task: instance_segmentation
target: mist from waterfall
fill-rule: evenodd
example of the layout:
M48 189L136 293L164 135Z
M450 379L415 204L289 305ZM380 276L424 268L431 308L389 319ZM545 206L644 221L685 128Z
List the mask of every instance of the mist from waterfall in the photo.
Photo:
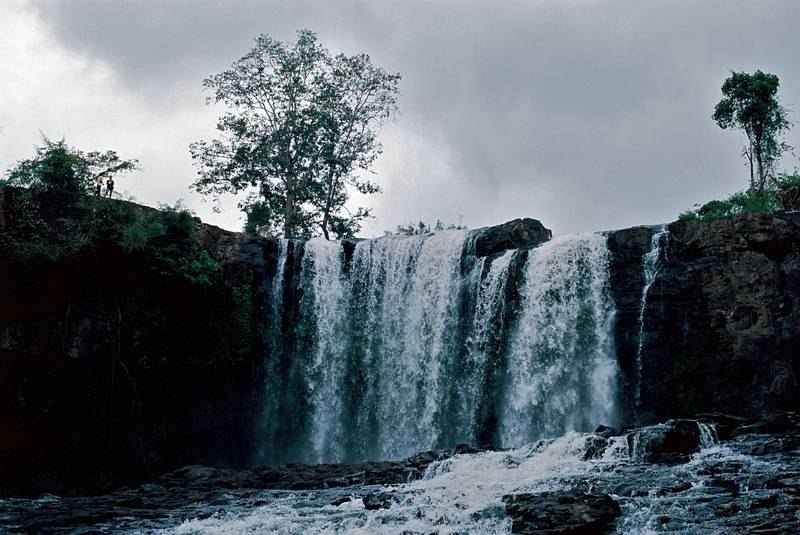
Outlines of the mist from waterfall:
M277 379L269 380L267 397L274 406L265 416L278 422L264 428L273 435L265 440L277 450L263 454L262 461L342 462L350 460L399 458L423 450L467 443L499 447L517 446L541 437L588 430L600 423L614 424L617 371L611 332L613 313L608 287L608 255L604 236L594 234L562 236L533 249L510 250L482 259L474 254L475 232L447 231L419 236L391 236L354 243L330 242L319 239L293 243L292 252L282 245L273 283L273 297L280 293L284 310L271 338L281 345L267 355Z

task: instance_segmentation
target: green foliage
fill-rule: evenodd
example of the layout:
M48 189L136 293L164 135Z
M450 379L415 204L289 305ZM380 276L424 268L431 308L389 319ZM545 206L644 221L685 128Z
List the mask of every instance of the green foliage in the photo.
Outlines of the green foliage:
M66 262L78 257L91 258L99 248L115 250L122 254L139 259L160 275L184 280L192 284L204 286L214 284L220 267L201 245L195 229L196 223L192 214L178 203L174 207L162 206L160 211L147 209L125 202L110 202L92 197L80 196L68 196L53 204L52 194L42 195L34 190L14 188L10 197L9 216L12 220L7 232L0 237L0 244L11 259L22 265L46 262ZM46 213L55 208L56 213Z
M696 219L706 221L727 218L747 213L771 213L780 209L780 204L777 197L777 191L773 187L761 192L752 190L735 193L724 200L714 200L698 206L695 210L687 210L679 215L679 220L692 220Z
M795 173L790 175L789 174L785 174L779 177L777 181L777 189L780 191L784 191L793 188L800 187L800 175L795 170Z
M122 229L121 244L124 249L130 252L138 252L148 258L153 268L162 275L169 276L176 275L198 285L209 285L213 283L218 273L218 265L200 245L195 229L196 224L193 214L179 202L172 206L160 204L160 211L150 211L140 215Z
M788 111L780 105L777 96L779 81L778 76L758 70L752 74L734 71L721 87L723 98L716 106L712 117L722 129L734 128L741 130L746 134L748 141L742 152L750 166L750 188L763 192L774 175L775 167L783 152L790 147L780 140L781 134L791 126L788 117Z
M123 159L113 150L102 152L94 151L86 153L68 145L64 139L54 142L42 134L42 145L35 147L36 155L32 158L18 161L7 173L7 185L28 187L39 190L57 190L88 194L93 193L98 175L109 176L118 173L138 170L138 161L134 159Z
M361 177L360 173L369 172L382 149L376 137L380 126L395 111L399 74L390 74L373 65L366 54L332 56L317 40L317 35L308 30L300 30L292 47L263 34L256 38L254 47L227 70L204 80L204 87L214 93L208 103L224 103L228 109L218 120L219 139L191 143L190 152L200 175L193 185L197 191L217 197L226 193L250 192L240 206L247 214L246 230L274 236L282 234L286 237L324 235L328 237L329 231L340 237L351 236L371 213L364 207L350 212L344 207L352 192L371 194L380 191L377 185Z
M418 223L410 223L406 225L399 225L396 227L396 231L385 231L385 235L392 235L396 234L401 235L420 235L447 230L460 230L468 228L465 225L452 223L446 224L442 221L437 219L436 223L433 226L428 224L423 221L419 221Z
M9 193L6 197L7 219L7 226L4 233L0 236L0 247L11 258L22 264L56 261L74 256L86 247L87 237L72 221L61 220L61 229L47 224L42 217L38 198L33 191L25 189L9 189Z

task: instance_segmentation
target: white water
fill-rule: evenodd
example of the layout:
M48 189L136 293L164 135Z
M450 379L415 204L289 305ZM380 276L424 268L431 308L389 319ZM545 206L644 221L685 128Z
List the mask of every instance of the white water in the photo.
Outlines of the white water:
M480 280L488 259L482 258L474 270L479 278L471 283L478 287L474 316L467 341L467 352L463 367L464 373L457 392L458 397L457 414L453 416L457 419L459 431L457 442L473 442L478 427L477 412L481 401L481 396L485 395L484 383L493 343L496 343L496 333L491 330L498 327L496 317L502 314L506 301L506 291L509 267L516 251L509 250L492 261L484 278Z
M368 289L366 344L368 348L368 392L379 400L374 406L374 416L364 416L375 420L379 458L395 458L423 449L432 447L437 443L439 428L436 422L443 400L442 372L451 356L452 341L450 334L457 320L458 294L460 287L459 263L466 235L465 231L447 231L428 236L391 237L360 243L356 246L353 279L365 282Z
M666 225L661 225L658 231L652 235L651 240L650 250L644 254L642 260L644 284L642 290L638 321L638 339L635 364L636 372L635 378L636 382L634 393L634 409L636 417L638 418L642 402L641 395L643 376L642 377L644 337L644 322L649 290L655 281L661 267L663 249L661 244L668 239L668 231Z
M272 285L272 307L273 321L277 323L278 330L280 329L283 301L284 282L285 276L284 272L286 268L290 240L281 238L278 242L278 261L276 265L276 270Z
M616 366L610 332L613 310L608 291L608 255L605 236L593 235L559 236L529 252L519 322L512 338L507 374L509 386L506 392L500 430L502 446L517 446L541 436L555 436L613 420Z
M311 441L315 462L340 461L344 456L343 448L345 443L347 430L340 423L340 416L344 409L342 405L343 374L345 370L344 362L346 345L345 328L348 285L342 270L342 250L339 243L317 238L306 243L303 261L303 271L308 281L307 286L313 299L314 318L316 322L316 347L307 372L307 384L309 391L311 411Z
M592 234L560 237L529 251L509 251L491 258L475 258L467 231L448 231L422 236L395 236L357 242L347 265L342 243L313 239L305 243L301 266L299 314L284 359L298 369L284 381L291 397L281 404L284 416L302 424L294 427L294 438L273 443L289 444L290 460L317 462L401 458L426 449L450 447L458 443L488 443L503 447L517 446L545 436L556 436L571 430L588 431L600 423L614 424L617 371L611 337L613 311L608 290L608 256L605 237ZM520 296L507 304L509 292Z
M666 516L674 530L681 533L720 533L721 526L697 524L714 513L704 505L704 481L714 477L712 467L728 462L738 463L753 473L774 473L775 466L713 443L705 446L684 465L641 465L629 452L625 436L612 438L604 456L596 460L583 460L591 435L571 432L556 439L542 440L508 451L461 455L431 464L421 480L398 486L352 488L352 500L336 506L327 503L335 495L325 491L273 493L271 504L246 511L186 521L171 533L188 535L245 533L325 534L398 535L406 533L469 534L511 534L511 522L504 512L503 496L510 494L535 493L583 488L582 492L609 492L616 488L645 488L651 491L644 495L614 496L621 504L623 514L616 523L615 533L642 535L661 531ZM365 510L360 497L367 494L383 492L392 496L390 509ZM659 487L672 485L677 481L690 481L694 483L688 491L666 497L655 492ZM715 496L713 487L708 495Z

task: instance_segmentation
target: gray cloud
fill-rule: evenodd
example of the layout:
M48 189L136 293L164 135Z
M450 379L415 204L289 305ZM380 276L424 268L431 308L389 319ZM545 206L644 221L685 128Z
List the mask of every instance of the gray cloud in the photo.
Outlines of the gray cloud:
M386 192L372 201L378 218L367 230L371 234L415 218L456 220L460 214L473 227L520 216L538 217L558 232L594 230L670 220L693 203L724 195L745 186L745 170L738 156L741 138L718 129L709 118L729 69L775 71L781 78L783 103L794 109L800 97L800 69L793 46L800 5L794 1L750 2L354 2L117 2L74 0L70 2L40 1L30 6L58 45L81 58L107 66L114 86L126 97L118 111L121 121L137 123L125 114L150 113L160 124L164 135L152 136L146 131L128 132L125 143L151 157L137 195L148 200L154 191L167 194L182 190L193 180L186 143L212 133L214 115L202 107L201 80L239 58L258 32L289 40L297 28L310 27L332 51L366 51L384 69L402 72L400 114L384 131L385 152L376 169ZM229 227L237 225L235 213L219 217L202 212L205 218ZM85 124L101 124L102 117L83 117ZM800 145L796 130L789 143Z

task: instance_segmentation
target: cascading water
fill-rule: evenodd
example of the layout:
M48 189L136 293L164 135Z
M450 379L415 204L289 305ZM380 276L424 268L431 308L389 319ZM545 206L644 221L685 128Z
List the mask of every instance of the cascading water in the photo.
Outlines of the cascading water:
M307 372L307 383L311 412L311 425L310 429L313 459L319 462L342 459L346 436L340 419L344 408L342 399L343 375L346 370L345 356L346 338L343 334L346 328L347 283L343 271L343 252L340 244L317 238L306 242L303 263L303 272L306 279L305 285L313 302L310 320L315 324L316 344Z
M652 235L649 251L643 255L642 264L644 282L641 295L638 322L638 336L635 366L634 410L635 418L639 419L642 400L642 391L643 371L644 325L648 294L660 270L666 250L665 246L668 239L668 231L666 225L661 225L658 231Z
M272 338L283 340L281 373L286 374L271 386L275 395L287 394L273 417L289 419L293 426L289 431L273 430L283 438L266 441L284 447L272 459L333 462L371 458L398 458L426 449L451 446L460 442L507 447L613 421L616 371L610 332L613 314L608 293L608 255L603 235L563 236L532 250L509 251L483 259L474 255L474 235L466 231L447 231L423 236L392 236L350 244L313 239L305 243L299 272L281 268L279 285L297 287L298 311L290 332Z
M713 438L713 428L700 423L700 431L704 436L701 448L683 464L643 464L641 451L629 446L629 436L610 437L601 455L587 455L597 443L598 435L570 432L557 438L539 440L511 450L459 455L432 463L420 480L396 486L367 486L300 492L266 492L259 496L260 507L242 506L214 515L189 520L163 532L188 535L279 532L290 534L321 534L333 533L399 535L404 533L477 534L511 534L513 522L505 513L504 495L564 491L568 505L570 492L610 493L620 505L621 514L613 526L613 533L643 535L661 532L682 533L749 533L761 523L766 533L794 532L777 528L764 505L782 500L783 489L770 488L769 481L776 481L786 457L774 456L762 458L749 455L738 441L723 447ZM388 507L366 509L361 496L380 495ZM785 527L797 525L794 505L784 515ZM729 512L751 507L738 518ZM592 519L592 512L579 513L577 508L571 512ZM760 513L762 518L748 523L747 518ZM586 533L595 532L588 523L584 527ZM634 433L648 433L652 427ZM249 495L245 504L254 501Z
M267 360L266 371L267 382L264 395L261 423L261 440L258 445L255 460L260 461L270 458L272 453L279 448L274 439L280 431L280 407L281 397L280 392L281 386L278 381L280 377L280 366L279 357L282 352L282 339L284 311L284 286L285 274L289 252L292 242L287 239L279 239L278 243L277 260L271 286L270 297L271 301L268 313L268 318L271 355Z
M518 446L540 436L557 436L568 430L585 429L602 421L610 421L612 417L616 365L613 355L613 343L609 335L613 312L608 291L608 256L605 237L598 235L561 236L529 252L522 295L521 313L510 346L508 368L508 384L501 421L501 441L503 445Z

